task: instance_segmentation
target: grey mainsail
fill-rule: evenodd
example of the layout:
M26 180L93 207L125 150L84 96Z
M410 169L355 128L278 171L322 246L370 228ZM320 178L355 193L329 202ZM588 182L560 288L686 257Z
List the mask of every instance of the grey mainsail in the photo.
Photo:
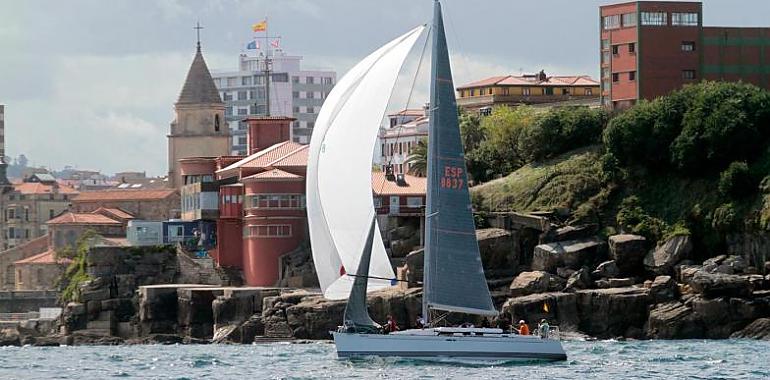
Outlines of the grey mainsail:
M343 320L343 326L353 332L380 332L380 326L372 320L368 313L366 299L368 278L375 230L375 217L373 217L364 247L346 307Z
M486 315L497 315L488 288L484 274L475 233L475 228L467 183L467 172L461 139L451 70L440 4L436 1L434 7L434 15L431 78L427 177L428 183L426 214L426 232L423 311L425 318L430 318L430 309Z

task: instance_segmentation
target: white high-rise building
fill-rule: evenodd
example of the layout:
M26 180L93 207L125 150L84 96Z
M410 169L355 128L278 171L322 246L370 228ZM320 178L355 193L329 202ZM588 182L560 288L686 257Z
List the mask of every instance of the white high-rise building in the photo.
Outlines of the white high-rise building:
M247 154L246 125L241 121L248 116L267 116L267 97L269 96L269 115L274 116L286 116L295 118L292 128L292 140L302 144L309 143L316 118L323 102L337 81L335 71L317 70L302 70L301 65L302 56L289 56L280 49L268 52L272 62L269 95L266 89L264 52L254 56L240 54L237 71L212 70L212 75L217 88L226 106L225 117L231 130L233 154L242 155Z

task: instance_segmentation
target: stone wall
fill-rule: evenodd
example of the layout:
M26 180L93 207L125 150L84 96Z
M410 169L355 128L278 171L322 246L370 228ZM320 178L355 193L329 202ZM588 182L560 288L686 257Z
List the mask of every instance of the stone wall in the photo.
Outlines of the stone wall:
M180 207L180 197L178 193L175 193L163 199L137 201L137 200L92 201L78 201L76 197L72 202L71 211L79 213L85 213L92 212L101 207L110 208L119 208L132 214L139 219L160 221L179 217Z
M16 280L17 278L16 290L54 290L60 277L66 269L67 264L49 263L27 263L16 265Z
M0 294L0 313L20 313L32 311L37 311L42 307L57 307L57 302L58 292L50 291L2 291Z

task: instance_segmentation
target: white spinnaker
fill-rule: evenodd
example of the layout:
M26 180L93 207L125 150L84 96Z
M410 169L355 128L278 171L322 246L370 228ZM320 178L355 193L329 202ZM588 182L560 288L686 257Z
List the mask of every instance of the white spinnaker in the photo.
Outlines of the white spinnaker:
M371 172L371 163L379 129L393 90L405 60L425 28L421 26L400 38L400 42L393 46L375 62L359 82L337 114L333 122L324 135L317 167L318 194L328 228L342 264L349 273L355 271L358 266L373 211ZM373 246L369 276L389 279L395 277L383 244L381 235L377 232ZM349 276L343 276L325 290L325 297L332 299L347 298L353 278ZM373 290L391 286L389 280L369 279L368 289Z
M331 235L323 209L327 206L322 206L319 194L318 182L319 176L318 167L321 150L328 130L335 122L336 118L361 81L367 74L376 62L396 46L403 43L409 36L422 33L425 27L420 26L388 43L362 60L344 75L337 83L326 99L316 121L310 143L306 183L307 210L310 236L315 267L321 287L326 297L337 299L346 297L352 284L352 278L348 276L341 276L341 270L343 263ZM374 243L377 248L372 256L385 255L383 243L380 239ZM346 265L346 269L358 267ZM361 231L365 231L365 226L361 226ZM374 288L370 283L370 290Z

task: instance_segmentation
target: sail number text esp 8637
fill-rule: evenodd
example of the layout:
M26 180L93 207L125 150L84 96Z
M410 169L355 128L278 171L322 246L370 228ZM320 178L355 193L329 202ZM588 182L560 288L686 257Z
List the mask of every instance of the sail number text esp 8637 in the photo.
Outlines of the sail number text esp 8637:
M452 189L461 189L464 184L464 168L450 165L444 166L443 175L440 180L440 184L441 188Z

